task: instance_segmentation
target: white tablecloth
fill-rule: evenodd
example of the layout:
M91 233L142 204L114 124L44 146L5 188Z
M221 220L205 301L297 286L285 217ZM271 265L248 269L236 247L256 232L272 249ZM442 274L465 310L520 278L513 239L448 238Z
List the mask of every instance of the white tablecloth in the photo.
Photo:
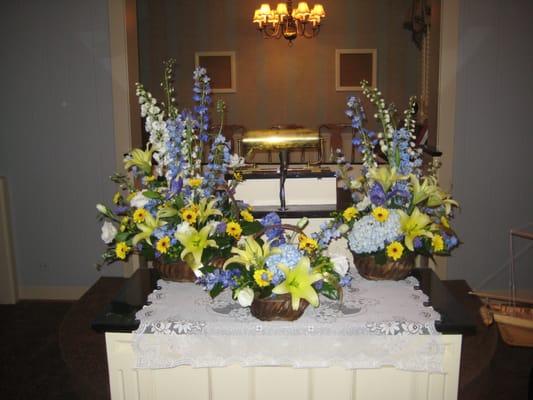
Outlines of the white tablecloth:
M350 286L345 288L342 302L335 302L322 297L319 308L308 307L301 318L293 322L263 322L252 317L248 308L243 308L230 298L229 290L213 300L202 288L193 284L158 281L159 288L148 297L150 303L136 314L141 326L134 333L134 344L138 368L167 368L183 365L198 367L212 367L236 364L247 366L281 365L302 368L337 366L349 368L375 368L393 366L399 369L415 371L441 372L444 349L440 335L435 329L435 321L441 317L434 309L423 305L427 298L420 290L414 290L418 280L411 277L399 282L385 281L379 282L367 281L353 271L354 278Z

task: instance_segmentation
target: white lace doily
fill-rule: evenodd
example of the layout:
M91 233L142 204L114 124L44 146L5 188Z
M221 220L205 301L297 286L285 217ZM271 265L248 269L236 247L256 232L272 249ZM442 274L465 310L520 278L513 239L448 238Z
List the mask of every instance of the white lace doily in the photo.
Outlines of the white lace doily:
M354 278L350 286L345 288L342 302L331 301L321 296L319 308L308 307L301 318L292 322L263 322L251 316L250 311L231 299L231 294L228 290L214 300L200 287L194 284L158 281L159 290L155 290L148 298L149 304L136 314L141 326L134 332L134 344L138 368L167 368L183 365L198 367L211 367L235 364L247 366L280 365L298 367L312 367L343 366L347 368L378 368L384 366L393 366L399 369L418 371L441 372L444 347L434 324L441 317L433 308L424 306L428 297L414 287L419 283L412 276L403 281L367 281L353 271Z

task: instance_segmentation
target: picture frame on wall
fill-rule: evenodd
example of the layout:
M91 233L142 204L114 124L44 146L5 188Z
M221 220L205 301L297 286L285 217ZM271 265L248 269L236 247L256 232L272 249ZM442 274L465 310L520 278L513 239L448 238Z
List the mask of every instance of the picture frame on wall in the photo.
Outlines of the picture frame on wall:
M360 83L363 80L369 81L370 86L377 87L377 49L335 49L335 79L336 91L358 91L362 90Z
M236 80L236 76L235 51L210 51L208 52L195 52L195 66L198 67L200 66L206 68L208 76L211 78L211 87L213 93L234 93L237 91Z

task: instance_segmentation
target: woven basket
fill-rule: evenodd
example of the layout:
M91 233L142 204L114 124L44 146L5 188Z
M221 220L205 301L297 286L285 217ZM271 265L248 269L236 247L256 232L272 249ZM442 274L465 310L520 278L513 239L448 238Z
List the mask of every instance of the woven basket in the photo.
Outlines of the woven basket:
M369 280L403 280L409 275L414 268L414 256L409 256L397 261L388 261L384 264L381 265L376 263L373 256L359 256L352 252L354 260L354 263L360 275Z
M153 263L155 269L160 273L160 277L165 280L169 281L180 282L195 282L197 278L192 269L183 261L179 261L172 263L164 263L159 260L155 260Z
M252 303L250 308L252 316L264 321L293 321L297 319L302 315L309 304L306 300L300 298L300 304L297 310L292 310L291 297L288 293L271 298L263 298L265 299L255 298Z

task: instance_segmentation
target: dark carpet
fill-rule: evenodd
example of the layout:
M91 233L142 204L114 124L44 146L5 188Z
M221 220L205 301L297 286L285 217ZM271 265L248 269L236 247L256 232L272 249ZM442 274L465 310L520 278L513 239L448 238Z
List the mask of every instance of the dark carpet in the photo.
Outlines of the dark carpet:
M104 336L91 330L90 322L113 297L124 281L119 278L103 278L77 302L22 301L15 305L0 305L0 311L5 320L0 329L0 352L1 356L0 375L0 400L37 400L41 399L92 400L107 400L109 396ZM479 320L477 334L463 338L459 400L515 400L528 399L531 370L533 366L533 349L510 347L502 342L495 326L486 329ZM478 301L466 295L464 284L458 282L449 287L472 313L477 313Z

